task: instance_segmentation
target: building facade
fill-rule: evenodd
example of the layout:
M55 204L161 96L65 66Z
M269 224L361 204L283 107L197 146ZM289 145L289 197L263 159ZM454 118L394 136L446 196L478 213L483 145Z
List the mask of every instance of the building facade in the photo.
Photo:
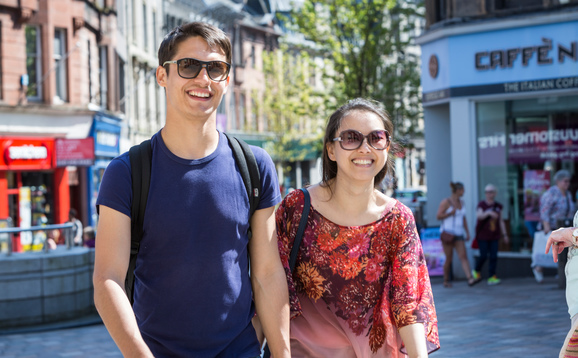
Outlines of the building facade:
M116 13L113 1L27 0L23 1L0 1L0 152L0 220L10 219L14 226L26 226L67 222L69 209L74 207L85 225L91 224L92 216L89 194L98 184L92 179L90 169L96 157L109 158L115 153L109 153L104 157L98 152L99 132L99 122L109 123L106 132L113 134L119 131L121 124L120 97L123 92L120 79L121 66L116 49ZM112 139L109 135L108 143L118 155L118 136Z
M553 173L566 168L572 175L570 190L574 194L578 188L578 178L575 174L578 152L578 1L451 1L426 1L427 31L418 39L422 49L422 78L426 149L426 163L428 170L428 224L437 223L435 217L439 203L450 194L449 181L462 181L467 189L464 196L470 229L474 236L476 204L484 198L484 187L490 182L499 188L497 200L504 204L503 216L511 239L509 245L502 245L499 250L527 254L533 243L525 224L538 221L539 195L552 184Z

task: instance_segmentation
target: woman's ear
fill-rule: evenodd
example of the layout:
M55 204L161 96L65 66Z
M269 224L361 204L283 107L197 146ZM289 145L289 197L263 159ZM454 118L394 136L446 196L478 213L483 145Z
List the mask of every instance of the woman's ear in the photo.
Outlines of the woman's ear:
M333 142L331 143L327 143L326 147L327 151L328 157L331 161L336 161L335 154L335 143Z

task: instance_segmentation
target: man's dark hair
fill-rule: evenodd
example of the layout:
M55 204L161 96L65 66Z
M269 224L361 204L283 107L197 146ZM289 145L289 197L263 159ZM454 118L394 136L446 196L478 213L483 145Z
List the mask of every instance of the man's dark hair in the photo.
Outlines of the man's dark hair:
M212 49L216 47L220 48L225 53L226 61L231 64L232 58L232 48L230 40L222 30L212 25L202 22L191 22L176 27L165 36L159 48L158 52L159 66L163 66L164 62L172 60L176 53L180 43L189 38L198 36L204 39ZM169 66L164 67L169 74Z
M327 145L334 143L333 139L337 136L337 132L344 118L349 114L355 111L370 112L375 114L382 120L384 127L390 134L390 147L388 150L388 156L386 164L374 178L374 183L375 187L379 186L387 174L393 174L394 168L394 154L399 151L399 147L393 140L394 126L387 112L381 103L373 100L362 98L356 98L349 101L334 112L330 117L327 125L323 144L322 165L322 186L330 187L329 182L336 177L338 169L337 163L329 158L328 154Z

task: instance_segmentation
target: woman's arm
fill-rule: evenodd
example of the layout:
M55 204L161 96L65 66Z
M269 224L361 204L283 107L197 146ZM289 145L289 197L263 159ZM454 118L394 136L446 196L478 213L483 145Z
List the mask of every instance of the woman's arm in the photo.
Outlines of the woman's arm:
M411 358L419 358L428 356L425 335L425 331L423 323L415 323L403 327L398 330L402 339L407 350L408 356Z
M436 218L440 221L453 215L453 212L449 213L446 213L446 211L449 207L450 205L449 200L445 199L443 200L442 200L439 206Z

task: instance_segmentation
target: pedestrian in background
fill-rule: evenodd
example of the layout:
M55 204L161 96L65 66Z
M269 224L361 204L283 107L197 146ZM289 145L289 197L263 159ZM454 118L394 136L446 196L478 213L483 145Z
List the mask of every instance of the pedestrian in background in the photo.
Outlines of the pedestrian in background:
M88 226L84 228L83 233L83 245L84 247L93 248L95 247L95 231L93 227L89 226Z
M499 240L503 237L505 243L508 244L508 237L504 221L502 215L503 205L495 200L497 193L497 188L491 184L485 186L485 200L478 203L476 215L477 219L475 232L479 248L479 256L477 259L475 268L472 273L473 278L477 280L481 279L481 270L489 255L489 277L487 280L488 285L494 285L498 284L502 281L497 278L496 274Z
M551 248L554 262L559 262L559 254L565 250L568 250L567 262L565 266L566 280L566 291L565 291L568 310L571 320L571 327L564 341L559 357L566 358L578 357L578 211L573 218L573 227L563 228L553 231L548 239L546 246L546 255Z
M294 272L289 271L289 258L304 207L304 192L296 189L284 199L276 213L277 230L280 250L290 290L291 312L291 349L293 357L405 357L400 348L411 357L423 357L439 348L437 321L427 267L412 213L406 206L379 191L379 185L388 172L393 171L393 157L390 152L393 125L382 105L376 102L358 98L348 102L330 116L325 133L323 151L322 182L304 189L310 193L311 206Z
M465 204L461 198L465 194L465 189L463 184L459 182L450 182L450 185L452 193L450 197L442 200L439 206L437 214L437 219L442 221L440 228L440 233L447 232L454 236L452 242L444 242L442 239L442 244L445 256L444 271L444 287L451 287L451 273L453 254L454 248L457 253L468 281L468 285L472 286L480 281L480 279L475 279L472 274L466 251L465 242L470 240L470 232L467 224Z
M83 226L81 221L77 217L77 211L73 208L69 210L69 222L73 224L73 226L70 230L71 244L73 246L82 246L83 240L82 241L83 230Z
M112 337L125 357L227 357L246 358L260 356L260 344L251 321L257 312L274 358L289 358L289 304L284 270L280 260L275 233L274 208L281 199L274 163L262 148L251 147L260 171L260 201L254 214L249 218L249 202L243 180L226 136L217 130L217 109L229 86L232 52L229 37L219 29L206 23L194 22L176 27L165 36L158 51L159 63L156 72L157 83L166 90L166 125L151 138L152 154L150 188L144 219L143 235L134 271L134 301L132 309L124 288L131 247L131 205L132 199L131 168L128 153L113 159L105 171L97 201L100 212L96 243L94 277L95 305ZM249 241L249 227L253 235Z
M547 236L553 230L557 229L564 226L564 222L571 221L572 213L575 213L575 205L571 194L568 189L570 184L571 174L566 170L558 170L553 179L555 184L542 194L540 201L540 216L544 232ZM563 289L566 283L564 269L567 259L568 250L566 249L559 254L558 263L558 286ZM532 270L538 283L542 282L543 278L543 268L539 266L535 266ZM568 222L565 226L569 226Z

